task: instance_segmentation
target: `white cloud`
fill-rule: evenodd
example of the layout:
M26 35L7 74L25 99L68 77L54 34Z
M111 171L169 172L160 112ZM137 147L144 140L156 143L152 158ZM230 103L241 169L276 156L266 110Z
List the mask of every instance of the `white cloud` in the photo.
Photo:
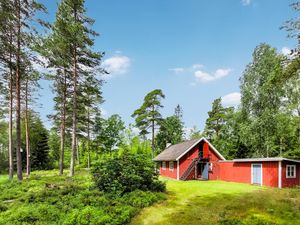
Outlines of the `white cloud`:
M210 74L206 72L199 70L197 70L194 74L196 80L202 83L204 83L220 79L228 75L229 75L232 70L230 69L218 69L212 74Z
M171 68L167 70L174 72L176 74L178 74L186 72L193 72L198 69L202 68L204 66L201 64L193 64L192 66L188 67L181 67Z
M195 70L202 68L203 68L203 65L201 64L194 64L193 66L192 64L192 69Z
M244 6L247 6L251 4L251 0L243 0L241 1Z
M176 74L182 73L186 70L183 68L180 67L176 68L172 68L168 70L171 71L175 73Z
M123 74L127 73L129 68L131 64L131 62L130 58L126 56L117 55L115 56L114 56L105 60L104 61L102 64L103 68L108 72L110 73L110 77L114 75Z
M291 53L291 49L288 48L288 47L284 47L281 49L281 53L286 56L290 55Z
M228 94L224 96L220 99L222 99L222 104L225 106L236 106L240 104L241 98L241 94L238 92L235 92Z

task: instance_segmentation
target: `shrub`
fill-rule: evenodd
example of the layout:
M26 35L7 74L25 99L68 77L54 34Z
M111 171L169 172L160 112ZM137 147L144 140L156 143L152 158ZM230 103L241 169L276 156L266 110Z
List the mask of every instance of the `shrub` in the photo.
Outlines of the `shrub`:
M149 158L144 155L140 154L131 154L126 152L118 156L114 156L110 158L99 161L94 167L92 171L94 181L96 185L101 191L113 193L122 194L136 190L151 191L156 191L160 192L165 191L165 184L158 180L158 173L154 170L155 166L153 162Z

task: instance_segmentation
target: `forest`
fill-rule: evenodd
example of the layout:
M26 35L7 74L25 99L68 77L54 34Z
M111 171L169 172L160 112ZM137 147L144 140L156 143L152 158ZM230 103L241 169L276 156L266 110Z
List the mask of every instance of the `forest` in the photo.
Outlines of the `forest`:
M105 84L103 77L110 73L101 66L105 51L95 51L94 44L99 32L92 29L94 20L88 16L84 0L62 0L58 3L54 24L44 20L47 8L36 0L1 0L0 5L0 174L6 175L4 185L0 189L4 193L0 200L9 202L13 196L23 198L24 202L37 201L41 210L54 210L45 214L45 224L50 220L55 224L89 224L81 221L89 215L96 215L100 224L125 224L142 208L164 199L165 183L158 178L158 174L153 169L155 165L152 159L164 149L168 143L176 144L188 139L207 137L226 159L260 157L284 157L300 159L300 39L299 18L283 21L279 29L285 30L288 37L296 41L297 45L288 55L284 55L267 43L258 44L253 51L251 60L240 77L241 104L235 108L222 105L221 97L213 101L203 131L197 130L196 125L187 135L184 122L184 109L178 103L173 114L164 117L161 112L162 100L166 97L163 90L155 89L145 95L140 107L132 110L132 117L136 123L127 125L117 113L105 118L100 106L110 99L104 99L102 91ZM55 107L48 116L53 126L48 130L37 112L37 95L41 80L51 81ZM40 186L49 188L39 196L29 193L23 196L18 195L21 188L32 188L31 184L26 181L31 179L37 179ZM18 203L10 210L0 201L0 214L6 211L7 218L0 216L0 224L18 221L17 215L13 215L12 210L18 208ZM24 208L18 213L29 216L23 218L23 224L32 224L40 219L39 212L28 213L29 209ZM46 209L48 204L55 204L57 195L66 196L66 192L77 198L70 200L62 198L58 209ZM300 11L300 2L291 4L291 10ZM60 212L68 212L68 223L63 223L64 219ZM58 218L49 218L51 213L61 216ZM43 202L43 195L49 197L47 202ZM77 212L71 210L72 204L77 208ZM113 204L108 203L111 198L115 199ZM96 200L91 197L91 193L95 194ZM99 212L96 207L104 207ZM122 211L120 218L115 217ZM96 224L91 218L90 224ZM97 190L90 189L94 185ZM5 190L12 188L10 192Z

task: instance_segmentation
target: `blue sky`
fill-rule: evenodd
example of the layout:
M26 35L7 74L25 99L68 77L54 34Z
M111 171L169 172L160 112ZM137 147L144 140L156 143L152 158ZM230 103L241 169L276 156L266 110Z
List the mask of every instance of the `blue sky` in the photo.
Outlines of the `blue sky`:
M285 31L279 29L285 21L295 16L289 5L293 1L281 0L175 0L86 0L87 11L88 15L96 20L93 29L100 33L93 50L106 52L102 65L112 73L106 80L103 90L105 101L102 107L106 115L119 114L127 124L134 122L130 115L142 104L144 95L154 89L158 88L162 89L166 97L163 101L164 108L162 112L163 116L173 115L175 106L179 103L183 108L183 116L186 128L196 125L200 130L204 128L205 121L213 100L222 96L224 105L236 105L239 101L239 79L245 67L251 60L251 55L255 47L264 41L277 48L279 52L286 51L294 46L295 41L287 38ZM39 102L43 106L38 109L48 128L51 124L45 116L50 113L53 106L51 93L48 82L41 81L43 88L40 92L41 96ZM48 7L49 12L48 19L53 22L57 5L56 1L43 0L42 2Z

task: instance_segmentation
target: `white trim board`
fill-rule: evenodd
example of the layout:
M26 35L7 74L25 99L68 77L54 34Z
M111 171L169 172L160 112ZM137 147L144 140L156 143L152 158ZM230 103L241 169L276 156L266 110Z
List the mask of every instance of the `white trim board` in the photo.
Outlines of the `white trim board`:
M278 188L282 188L282 163L280 160L278 163Z
M188 149L184 152L178 157L176 158L176 162L177 161L181 158L187 153L191 150L198 144L202 141L205 141L212 149L222 160L226 160L219 152L206 138L203 137L200 139L195 143Z
M252 163L251 166L251 184L255 184L253 182L253 166L256 165L260 165L261 169L261 184L260 184L262 187L263 183L263 164L261 163Z

